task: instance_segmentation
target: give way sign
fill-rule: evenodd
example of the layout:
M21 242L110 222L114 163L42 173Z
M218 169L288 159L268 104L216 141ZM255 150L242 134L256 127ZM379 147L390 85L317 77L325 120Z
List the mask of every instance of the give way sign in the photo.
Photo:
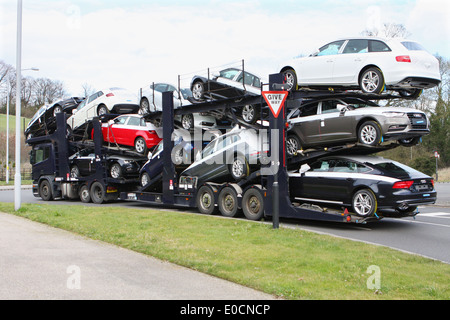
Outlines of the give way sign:
M263 91L262 94L269 107L273 114L275 118L278 118L278 116L283 108L286 99L288 95L288 91Z

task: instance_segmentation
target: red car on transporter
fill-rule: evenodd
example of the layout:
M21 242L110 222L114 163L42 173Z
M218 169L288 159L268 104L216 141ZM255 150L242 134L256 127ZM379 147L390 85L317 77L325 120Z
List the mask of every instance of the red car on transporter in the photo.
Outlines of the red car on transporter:
M115 144L134 147L135 151L139 153L144 154L160 142L162 134L161 129L156 128L152 123L146 121L141 115L133 114L122 115L102 125L102 133L104 141Z

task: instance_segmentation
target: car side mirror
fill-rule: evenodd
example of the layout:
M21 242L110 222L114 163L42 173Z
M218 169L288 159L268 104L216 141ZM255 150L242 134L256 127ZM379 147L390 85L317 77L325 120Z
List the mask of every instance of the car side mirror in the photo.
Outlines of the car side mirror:
M202 159L201 152L197 152L196 156L195 157L195 161L200 161Z
M148 152L148 156L147 156L149 160L152 158L152 152Z
M72 112L72 113L74 116L77 111L77 109L73 109Z
M318 50L314 51L310 56L310 57L314 57L319 56L317 55L321 52Z
M211 75L214 79L220 77L220 73L216 72L213 72Z
M311 169L311 167L307 164L303 164L300 169L299 171L301 175L302 175Z

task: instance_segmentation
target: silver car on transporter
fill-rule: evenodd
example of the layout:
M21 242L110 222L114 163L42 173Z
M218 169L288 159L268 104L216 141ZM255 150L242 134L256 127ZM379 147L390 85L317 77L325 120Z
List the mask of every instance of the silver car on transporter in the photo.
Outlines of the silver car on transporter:
M299 150L307 148L321 147L337 145L353 142L358 142L364 145L376 146L385 141L394 140L405 146L412 146L419 143L421 137L430 132L428 119L424 112L411 108L389 107L382 107L373 102L357 98L346 97L341 99L333 99L304 101L302 105L292 110L287 117L289 126L286 143L286 151L288 155L294 155Z

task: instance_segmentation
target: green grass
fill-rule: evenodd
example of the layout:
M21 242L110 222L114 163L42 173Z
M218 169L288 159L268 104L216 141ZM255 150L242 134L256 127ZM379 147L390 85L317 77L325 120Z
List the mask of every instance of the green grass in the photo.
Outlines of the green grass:
M80 234L90 238L107 242L184 266L288 299L441 299L446 300L450 298L450 265L386 248L309 232L282 228L273 230L271 225L235 219L225 219L197 214L155 210L129 209L124 212L124 208L24 204L16 214L26 218ZM366 283L370 275L366 271L371 264L381 268L381 290L368 289ZM0 211L14 213L13 204L0 203Z
M7 124L6 123L6 114L0 114L0 132L3 131L7 132L6 131ZM9 131L12 132L10 131L14 132L16 127L16 117L12 115L10 115L9 118ZM21 132L24 132L25 128L28 124L30 120L30 119L22 117L21 118Z

